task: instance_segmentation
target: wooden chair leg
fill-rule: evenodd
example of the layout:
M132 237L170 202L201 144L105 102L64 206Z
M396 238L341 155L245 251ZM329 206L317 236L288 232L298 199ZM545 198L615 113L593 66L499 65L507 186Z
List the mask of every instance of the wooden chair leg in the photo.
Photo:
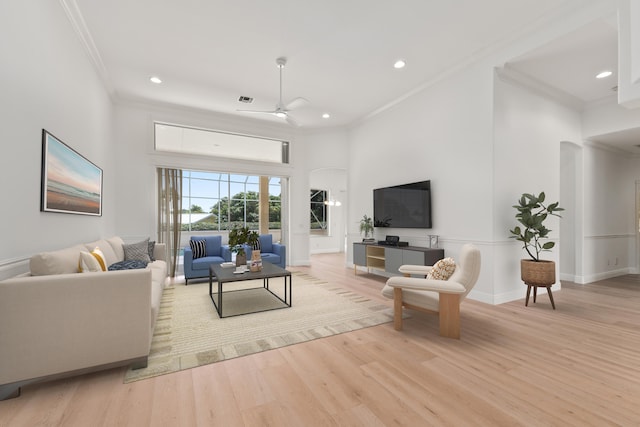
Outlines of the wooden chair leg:
M554 300L552 295L551 286L547 286L547 292L553 308L554 310L556 309L555 306Z
M402 316L402 288L394 288L394 329L398 331L402 330L403 325L402 324L403 321Z
M439 293L439 310L440 336L458 339L460 338L460 300L458 294Z

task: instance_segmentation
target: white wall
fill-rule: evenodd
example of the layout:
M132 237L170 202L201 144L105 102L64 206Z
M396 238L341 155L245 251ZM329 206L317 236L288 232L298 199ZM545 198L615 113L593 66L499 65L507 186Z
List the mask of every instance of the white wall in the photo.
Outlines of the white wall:
M610 15L613 3L592 3L581 10L562 17L525 39L505 45L503 49L471 65L467 64L438 81L425 84L424 90L353 128L350 133L349 189L351 202L348 212L349 243L357 239L356 222L364 214L372 214L372 188L426 179L432 180L434 228L430 230L384 230L390 234L398 234L412 245L425 246L427 234L438 234L446 255L455 257L462 243L471 242L480 247L482 254L482 270L477 285L468 297L492 303L497 303L524 297L524 287L519 276L519 260L523 254L517 242L508 238L508 230L515 225L515 212L511 206L523 192L545 191L550 199L558 200L560 196L560 154L562 141L582 143L580 112L541 97L532 91L498 80L494 81L493 68L501 66L510 60L600 17ZM552 219L550 225L555 241L559 238L558 222ZM550 256L557 261L559 253L556 249ZM349 245L349 260L352 261L352 249ZM376 239L384 238L377 229Z
M308 264L309 256L308 240L309 228L308 211L309 207L308 188L307 149L294 129L286 125L273 125L258 121L241 120L217 114L173 107L127 102L117 104L115 122L116 136L114 149L117 155L120 172L118 176L118 203L121 207L117 216L117 228L124 237L134 239L156 235L156 167L175 167L202 170L223 171L287 177L289 181L289 223L283 223L283 240L288 246L287 254L289 266ZM290 165L282 165L264 162L209 158L191 155L164 154L155 152L153 146L153 125L155 121L165 122L210 129L281 139L290 141Z
M492 96L493 76L491 67L473 66L416 94L392 109L380 114L352 129L350 133L350 164L348 172L350 203L347 222L349 238L348 258L351 263L353 258L352 242L360 239L358 220L365 214L372 216L372 192L374 188L431 179L433 228L428 230L398 229L376 229L373 236L378 240L383 240L386 234L399 235L401 240L415 246L428 246L427 235L432 234L440 235L440 246L444 248L446 256L455 256L463 243L472 242L482 247L483 263L491 259L490 247L485 246L491 242L493 209L492 204ZM480 279L473 292L485 295L492 295L491 268L483 268Z
M560 206L564 208L564 201L560 199L561 191L560 157L562 142L567 141L581 141L581 118L579 112L535 93L510 81L505 81L498 77L495 81L495 116L494 155L495 191L494 195L495 215L495 240L496 246L494 270L495 283L493 299L498 303L523 297L524 292L520 274L519 260L528 257L520 242L510 238L509 230L519 224L515 218L516 211L513 207L524 192L538 194L544 190L547 202L561 201ZM559 254L561 250L559 242L560 227L574 228L570 216L561 220L553 216L547 218L546 227L552 230L550 238L558 244L552 251L542 253L541 258L556 261L558 283L553 290L559 289L560 269Z
M319 131L306 134L300 138L307 149L307 165L309 169L309 181L310 187L329 191L329 197L341 202L341 206L329 206L329 236L310 235L309 241L310 253L328 253L344 251L347 213L349 198L347 190L347 170L349 166L348 149L348 135L344 129L331 129L333 130Z
M2 37L0 45L0 115L2 122L0 129L0 184L2 190L2 208L0 212L0 233L3 243L0 247L0 278L12 274L15 269L27 269L26 260L34 253L111 235L115 229L116 195L114 161L114 154L110 147L112 139L112 107L106 92L59 3L46 1L2 1L0 5L0 26ZM41 134L44 127L72 148L103 169L103 217L44 212L40 212L41 176Z
M595 146L586 146L584 152L585 182L585 192L583 260L584 269L576 278L577 283L587 283L636 271L637 259L635 244L636 239L635 222L636 180L640 179L640 159Z

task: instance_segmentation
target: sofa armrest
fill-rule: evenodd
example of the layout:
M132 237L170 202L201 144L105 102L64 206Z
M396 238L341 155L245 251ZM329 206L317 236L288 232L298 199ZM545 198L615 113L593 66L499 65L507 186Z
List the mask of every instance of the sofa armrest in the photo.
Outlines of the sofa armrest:
M463 294L467 289L461 284L457 282L441 280L433 280L425 279L396 276L388 279L386 283L389 287L425 291L432 291L442 293Z
M225 261L226 262L231 262L232 257L232 253L230 248L229 245L223 245L221 248L221 256Z
M8 279L0 282L0 343L0 384L4 384L48 376L101 365L144 357L149 353L151 337L151 269L143 269L87 273L75 273L44 276L29 276Z
M184 246L183 257L184 262L185 266L188 262L188 265L191 265L193 261L193 252L190 246Z
M401 265L398 271L406 275L419 275L425 277L430 272L433 267L432 266L410 265Z

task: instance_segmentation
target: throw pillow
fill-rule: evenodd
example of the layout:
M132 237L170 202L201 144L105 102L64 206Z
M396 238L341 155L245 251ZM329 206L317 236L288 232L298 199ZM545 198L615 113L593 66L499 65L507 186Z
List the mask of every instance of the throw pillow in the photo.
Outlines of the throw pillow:
M124 270L133 269L141 269L147 267L147 262L143 261L135 260L126 260L124 261L116 262L108 267L108 271Z
M100 249L99 247L95 247L95 248L91 253L92 256L96 259L100 266L101 270L102 271L106 271L107 269L106 259L103 253Z
M259 251L261 250L260 241L261 240L257 239L252 248L253 250L257 250Z
M80 253L78 269L79 273L95 272L99 272L103 271L97 259L90 253L86 251L81 251Z
M190 246L192 250L193 255L193 259L201 258L206 256L206 241L203 239L195 239L197 240L192 239L191 241L190 239Z
M444 280L448 280L455 271L456 265L452 257L448 257L438 261L427 275L427 279Z
M155 243L157 242L153 241L149 241L148 244L148 253L151 261L155 261L154 255Z
M149 256L149 238L144 240L136 243L128 244L123 245L125 256L125 261L132 260L137 260L141 261L150 262L151 260Z

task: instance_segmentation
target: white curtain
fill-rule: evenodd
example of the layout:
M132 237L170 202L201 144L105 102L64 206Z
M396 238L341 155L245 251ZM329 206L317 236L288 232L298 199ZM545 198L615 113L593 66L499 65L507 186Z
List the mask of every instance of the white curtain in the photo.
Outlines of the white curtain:
M170 277L175 278L178 261L178 256L180 248L181 220L182 198L182 170L177 169L157 168L158 176L158 242L166 244L168 257L168 270Z

